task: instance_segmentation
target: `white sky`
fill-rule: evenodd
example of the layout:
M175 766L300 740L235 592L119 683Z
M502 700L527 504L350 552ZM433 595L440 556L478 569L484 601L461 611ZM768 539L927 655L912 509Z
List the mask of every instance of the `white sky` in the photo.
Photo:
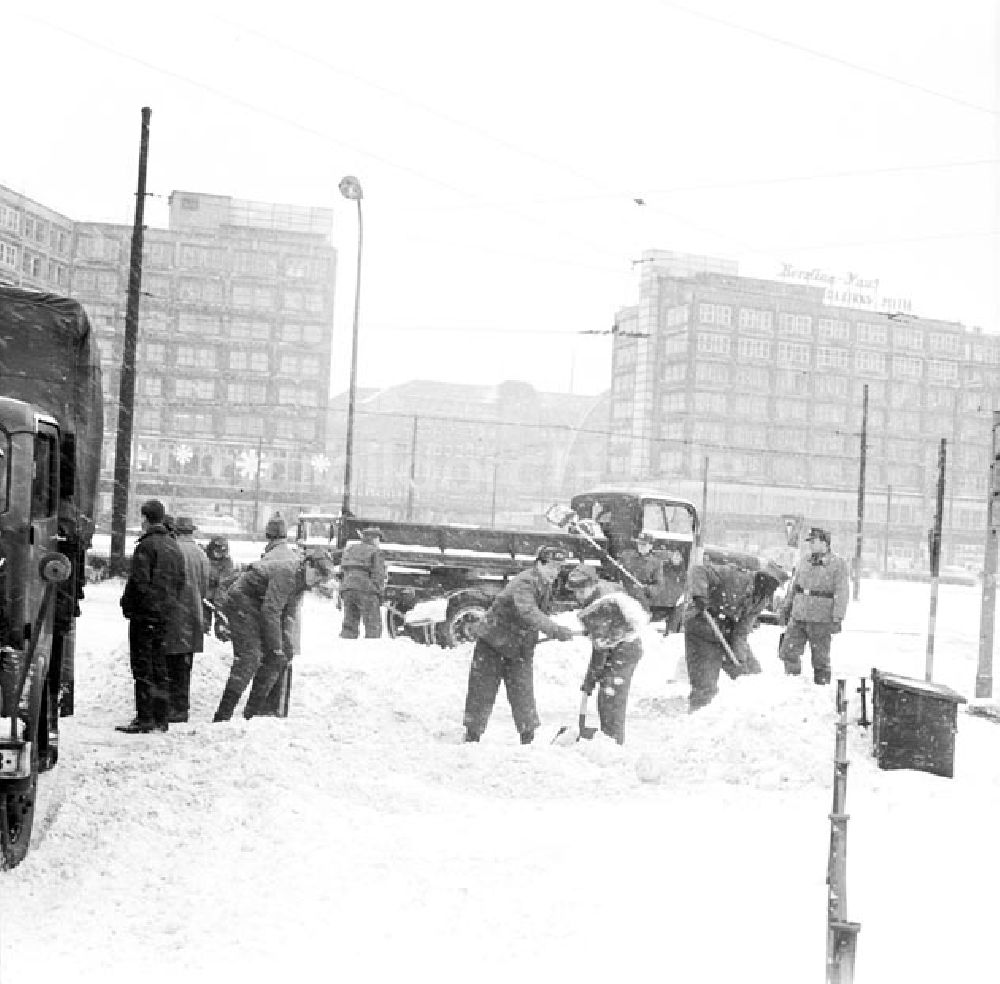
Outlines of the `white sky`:
M971 0L941 6L892 0L802 3L791 0L620 0L517 0L489 7L457 0L263 3L181 2L148 4L52 0L35 8L10 4L4 12L4 113L0 181L76 219L132 222L141 105L152 107L148 189L161 196L178 189L333 207L341 262L335 318L335 389L347 386L356 240L355 208L336 191L341 175L357 174L366 192L359 386L386 385L416 377L483 383L523 377L542 389L598 393L609 384L609 339L577 333L609 329L617 307L635 302L638 278L631 265L645 248L673 249L736 258L744 274L773 277L782 262L880 278L887 291L912 298L915 313L992 327L995 317L996 51L994 4ZM149 200L147 224L166 225L166 197Z
M559 724L575 725L587 640L540 643L534 661L541 727L535 744L521 748L502 693L481 744L459 743L470 646L448 651L400 640L341 642L335 603L308 595L288 719L209 723L229 670L232 649L211 637L194 664L191 723L157 736L122 736L112 728L133 716L120 581L88 586L78 630L76 716L61 723L60 764L43 779L31 853L21 866L0 876L0 979L104 984L308 981L418 982L681 981L702 984L740 980L793 984L822 980L835 727L834 691L783 674L775 655L778 629L766 625L750 636L764 673L734 682L722 676L718 700L695 716L685 714L686 684L670 681L684 639L648 631L632 686L624 747L602 737L563 747L550 742ZM1000 726L961 712L951 778L877 768L854 688L871 667L923 679L929 590L927 584L865 580L833 648L835 672L849 679L847 917L861 923L856 982L979 983L996 977L996 820L1000 806ZM981 588L941 585L933 678L970 696L975 682Z

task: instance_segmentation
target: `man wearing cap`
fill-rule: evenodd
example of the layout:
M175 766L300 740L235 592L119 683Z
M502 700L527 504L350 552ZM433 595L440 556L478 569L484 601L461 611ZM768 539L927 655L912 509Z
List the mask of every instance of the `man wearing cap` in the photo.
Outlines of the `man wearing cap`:
M162 502L152 498L141 505L141 533L133 550L129 574L120 603L124 617L129 620L129 648L135 695L136 716L129 724L116 726L116 730L130 734L168 731L169 712L167 663L165 653L167 625L173 617L185 584L185 565L180 549L164 525L165 510Z
M303 593L333 576L334 564L326 554L316 553L304 557L292 549L285 551L275 549L244 568L229 586L220 588L217 601L230 626L234 655L232 667L213 722L229 721L246 687L252 684L243 715L246 719L274 712L273 691L280 683L285 669L295 655L297 618Z
M761 673L761 668L748 642L748 636L755 626L761 612L771 599L774 591L788 576L778 565L770 561L763 569L747 570L733 565L707 562L692 567L689 576L689 592L691 600L684 617L685 655L691 687L688 709L693 712L709 704L717 694L720 669L732 679L750 673Z
M173 615L168 622L165 646L168 684L168 723L183 723L188 721L190 698L190 680L194 654L202 652L205 623L204 603L209 589L210 566L208 558L193 538L196 527L192 517L178 514L174 524L174 537L184 560L185 583Z
M465 742L477 742L485 730L502 680L510 704L516 729L522 744L530 744L540 723L534 695L533 658L540 632L565 642L574 636L574 631L555 622L550 618L554 582L568 556L561 548L543 545L538 550L532 567L514 576L493 601L479 630L471 661L464 714Z
M830 551L830 531L812 526L805 540L810 554L799 563L779 614L786 627L778 653L788 675L799 675L801 671L801 656L809 643L814 682L821 685L831 683L831 635L840 632L849 599L849 570L845 561Z
M597 706L601 730L620 744L624 744L624 728L631 678L643 652L640 633L649 620L648 614L640 602L623 591L621 585L599 579L595 569L581 563L567 575L567 584L581 609L577 614L592 642L592 655L580 690L589 697L598 687Z
M341 568L342 574L340 592L343 608L343 619L340 638L357 639L359 635L359 626L363 619L366 638L379 638L382 633L381 599L385 589L387 576L384 558L380 546L382 531L375 526L363 530L361 534L362 540L346 544L341 557Z

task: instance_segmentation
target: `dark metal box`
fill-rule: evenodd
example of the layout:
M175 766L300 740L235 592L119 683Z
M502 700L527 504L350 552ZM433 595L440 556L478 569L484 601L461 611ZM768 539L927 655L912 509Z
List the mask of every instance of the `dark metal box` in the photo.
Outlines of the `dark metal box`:
M873 670L873 750L879 767L883 769L911 769L951 778L953 774L958 704L967 702L965 698L947 686Z

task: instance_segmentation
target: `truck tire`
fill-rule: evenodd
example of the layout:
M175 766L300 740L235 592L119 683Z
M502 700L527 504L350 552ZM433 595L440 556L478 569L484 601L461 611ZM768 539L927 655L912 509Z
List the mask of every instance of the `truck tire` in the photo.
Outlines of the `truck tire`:
M0 781L0 869L6 870L16 866L23 860L29 848L37 795L38 766L37 759L37 743L32 743L32 765L30 778Z
M436 627L436 636L439 644L444 648L452 648L475 640L474 628L482 622L491 604L491 599L487 596L475 593L462 593L451 599L448 606L446 620Z

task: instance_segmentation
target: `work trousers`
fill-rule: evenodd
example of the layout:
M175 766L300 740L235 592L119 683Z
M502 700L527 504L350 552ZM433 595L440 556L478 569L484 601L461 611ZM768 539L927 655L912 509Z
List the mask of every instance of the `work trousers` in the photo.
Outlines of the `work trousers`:
M189 713L190 693L190 684L193 661L193 653L179 653L166 655L168 700L168 714L170 719L187 721Z
M242 715L248 719L258 715L275 713L275 691L279 689L284 672L290 661L288 655L263 652L263 621L260 611L248 604L238 604L226 612L231 630L234 659L215 718L216 721L229 720L246 688L253 683Z
M788 625L784 632L779 650L779 657L784 663L787 674L796 675L801 674L801 658L808 642L815 683L829 683L831 679L831 646L832 626L830 622L801 621L793 619Z
M129 621L130 664L134 682L136 717L140 722L166 725L168 721L168 674L166 657L164 651L166 631L166 623L135 615Z
M463 721L467 732L477 738L484 732L493 709L501 681L504 685L518 734L532 733L540 724L535 701L533 682L533 660L534 646L527 646L515 655L502 654L480 639L475 645L471 661Z
M634 639L622 643L610 650L604 651L603 667L597 676L597 707L601 730L620 744L624 744L624 729L630 685L635 668L643 653L641 639ZM599 659L601 651L596 651L593 658Z
M344 638L355 639L359 637L359 626L363 619L366 638L380 638L382 633L382 620L379 596L372 592L364 592L350 589L340 592L343 608L343 621L340 636Z

